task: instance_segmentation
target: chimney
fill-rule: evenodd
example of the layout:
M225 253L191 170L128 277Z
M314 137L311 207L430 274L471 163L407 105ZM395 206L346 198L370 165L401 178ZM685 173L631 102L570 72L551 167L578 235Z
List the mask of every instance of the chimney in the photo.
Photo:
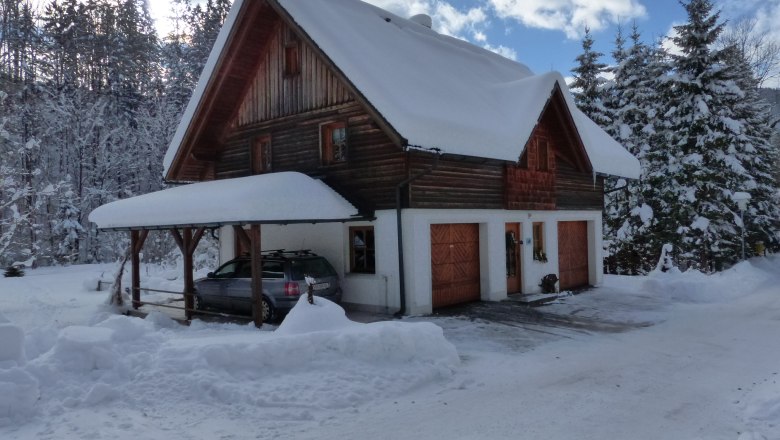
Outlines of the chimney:
M430 16L426 14L418 14L409 18L409 20L416 23L426 27L430 29L432 28L432 20Z

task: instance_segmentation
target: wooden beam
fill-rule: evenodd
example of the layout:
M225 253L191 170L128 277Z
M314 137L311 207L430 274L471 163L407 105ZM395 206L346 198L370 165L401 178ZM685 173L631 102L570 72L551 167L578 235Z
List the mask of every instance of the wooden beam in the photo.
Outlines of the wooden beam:
M252 281L251 285L252 291L252 315L255 326L259 328L263 325L262 288L262 264L261 241L261 234L260 225L254 224L250 228L250 233L249 233L251 244L250 248Z
M184 253L185 249L182 236L177 229L170 229L170 232L173 238L181 252Z
M195 232L195 233L192 238L192 241L188 250L191 255L194 254L195 251L206 229L205 227L201 226Z

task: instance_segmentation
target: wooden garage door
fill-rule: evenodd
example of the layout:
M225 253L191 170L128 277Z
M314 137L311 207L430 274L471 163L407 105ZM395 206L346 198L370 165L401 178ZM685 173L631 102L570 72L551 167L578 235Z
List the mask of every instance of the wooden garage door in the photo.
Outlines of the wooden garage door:
M589 282L588 251L587 221L585 221L558 222L559 283L560 289L565 290L588 286Z
M478 224L444 224L431 226L432 284L432 303L434 308L480 300L479 232Z

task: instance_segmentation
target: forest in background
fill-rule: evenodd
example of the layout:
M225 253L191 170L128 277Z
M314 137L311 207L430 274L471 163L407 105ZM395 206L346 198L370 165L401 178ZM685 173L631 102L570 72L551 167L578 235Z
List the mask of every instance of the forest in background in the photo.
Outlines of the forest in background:
M94 208L112 201L163 189L162 159L230 6L229 0L212 0L194 7L189 0L179 0L172 9L173 32L159 38L144 0L48 0L37 10L29 0L0 0L0 209L0 266L23 260L40 265L111 261L124 253L128 239L125 234L99 233L86 217ZM152 234L144 250L147 261L164 259L175 246L164 234Z
M21 260L43 265L111 261L126 252L127 234L99 233L87 219L89 212L102 204L164 188L161 161L230 6L230 0L209 0L202 6L178 0L171 11L172 33L158 38L144 0L48 0L36 11L29 0L0 0L0 262L2 266ZM678 55L667 52L661 42L644 43L638 28L615 37L614 66L605 66L592 49L592 37L586 32L572 85L578 106L642 161L643 177L637 181L609 179L605 201L605 269L612 273L645 273L655 267L662 244L672 243L678 262L707 271L723 269L738 260L743 218L732 196L739 191L750 192L752 199L744 215L749 255L758 240L777 251L780 214L776 173L780 140L772 129L777 119L759 92L764 81L777 73L779 47L753 32L749 22L726 27L708 0L692 0L684 4L689 13L689 23L679 26L675 44L682 49ZM144 259L152 262L175 258L175 245L165 234L151 234L145 246Z

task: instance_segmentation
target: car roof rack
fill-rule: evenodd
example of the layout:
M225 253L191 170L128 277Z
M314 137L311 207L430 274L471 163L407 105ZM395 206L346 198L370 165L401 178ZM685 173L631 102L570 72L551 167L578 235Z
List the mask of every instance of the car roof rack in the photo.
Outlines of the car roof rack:
M273 250L266 250L262 251L262 255L275 257L280 258L284 258L306 256L317 256L317 254L313 252L309 249L291 250L281 249L277 249Z

